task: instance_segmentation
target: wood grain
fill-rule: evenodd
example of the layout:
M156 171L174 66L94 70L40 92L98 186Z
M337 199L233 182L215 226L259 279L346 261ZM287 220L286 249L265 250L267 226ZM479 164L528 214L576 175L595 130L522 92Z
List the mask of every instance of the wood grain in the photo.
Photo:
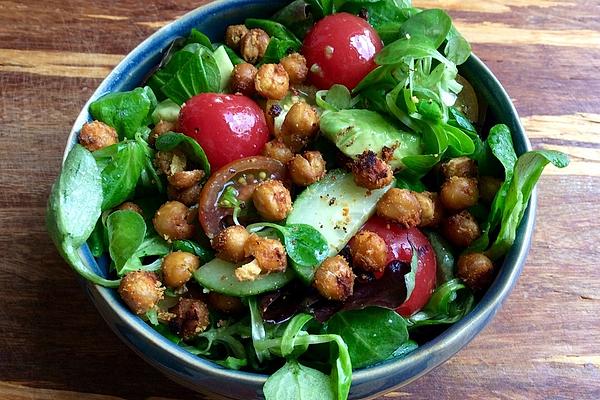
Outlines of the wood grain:
M549 169L539 184L539 209L534 240L525 270L510 298L488 328L447 363L412 384L381 397L385 399L600 399L600 219L600 38L600 0L553 0L415 0L416 6L448 8L479 55L494 72L511 95L535 147L556 148L572 154L572 165L566 170ZM63 148L73 120L102 77L130 50L161 25L207 1L177 0L140 1L31 0L26 2L0 0L0 225L5 231L0 237L0 289L0 399L186 399L203 398L169 381L127 349L109 330L84 295L72 272L56 253L44 228L45 201L59 168Z

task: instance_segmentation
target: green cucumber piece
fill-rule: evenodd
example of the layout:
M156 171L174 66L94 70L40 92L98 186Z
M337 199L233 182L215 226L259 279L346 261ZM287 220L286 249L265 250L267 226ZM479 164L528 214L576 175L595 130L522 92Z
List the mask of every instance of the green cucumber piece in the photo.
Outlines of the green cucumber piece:
M225 49L223 46L219 46L213 53L215 59L219 70L221 79L220 86L220 90L223 91L228 87L229 81L233 72L234 66Z
M294 203L292 211L286 220L286 224L307 224L312 226L324 236L329 246L329 257L337 254L356 233L375 211L376 204L385 192L394 186L394 182L384 188L370 191L355 184L352 174L339 169L328 172L324 178L308 187L299 195Z
M303 101L314 106L316 103L315 98L317 90L309 86L298 85L294 87L294 91L290 91L282 100L268 100L266 108L267 112L275 105L280 106L280 111L278 115L273 118L273 123L274 133L276 137L280 134L282 125L289 110L295 103Z
M285 272L273 273L262 276L253 281L239 281L234 274L235 269L240 266L220 259L216 258L201 267L192 274L199 284L208 289L223 294L238 297L254 296L266 292L276 290L282 287L293 279L295 275L294 271L290 267Z
M157 105L151 116L154 124L156 124L162 120L170 122L177 122L178 118L181 107L176 103L169 99L166 99Z

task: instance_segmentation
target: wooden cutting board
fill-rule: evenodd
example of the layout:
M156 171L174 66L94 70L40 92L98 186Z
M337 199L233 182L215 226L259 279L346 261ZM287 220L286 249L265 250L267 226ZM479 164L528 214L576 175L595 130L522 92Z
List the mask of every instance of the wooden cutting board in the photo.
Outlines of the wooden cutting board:
M571 165L563 170L548 168L539 185L539 211L533 245L525 270L509 300L490 326L454 358L421 379L382 398L389 399L600 399L600 1L579 0L479 0L415 1L415 6L447 8L477 53L498 77L514 100L534 147L558 149L572 155ZM156 29L206 1L78 0L0 0L0 228L0 251L0 399L116 399L201 398L165 378L123 345L110 331L85 297L73 274L54 249L44 229L44 209L50 186L58 171L67 134L79 110L102 79L122 57Z

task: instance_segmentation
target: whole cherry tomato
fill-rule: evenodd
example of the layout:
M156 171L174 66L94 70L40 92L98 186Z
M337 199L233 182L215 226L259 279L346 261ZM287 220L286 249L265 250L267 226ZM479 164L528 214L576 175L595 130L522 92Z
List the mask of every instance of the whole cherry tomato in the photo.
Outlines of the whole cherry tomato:
M179 113L179 129L185 134L195 139L204 150L214 170L218 169L229 162L245 157L258 155L269 138L269 132L263 112L259 106L250 98L240 95L236 95L209 93L203 93L193 97L186 102Z
M410 316L424 307L428 301L436 286L436 259L434 251L427 237L417 228L411 228L407 229L397 224L375 216L370 219L361 229L376 233L385 241L388 246L388 263L395 260L410 263L412 258L413 246L418 252L418 268L415 279L415 287L410 297L401 305L396 310L401 316Z
M371 25L363 19L348 13L340 13L324 17L313 27L304 40L302 52L306 58L309 69L309 80L320 89L327 89L334 84L344 84L348 89L352 89L371 71L376 67L374 60L375 56L383 47L381 40Z

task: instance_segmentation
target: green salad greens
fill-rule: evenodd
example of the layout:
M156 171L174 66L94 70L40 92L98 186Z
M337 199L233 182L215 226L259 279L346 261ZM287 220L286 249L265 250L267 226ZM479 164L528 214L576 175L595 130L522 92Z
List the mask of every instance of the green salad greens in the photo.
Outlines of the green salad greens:
M90 103L91 122L84 124L53 187L47 209L47 228L59 252L79 275L94 284L116 289L127 307L174 344L221 367L269 374L263 390L266 399L348 399L354 370L406 356L470 313L493 281L515 241L537 180L547 164L565 168L570 160L558 151L538 150L517 154L509 127L485 112L486 103L460 72L472 49L442 9L420 10L408 0L295 0L271 16L253 15L241 24L228 26L221 37L208 37L197 29L174 41L147 80L131 91L107 93ZM104 269L82 259L88 249Z

